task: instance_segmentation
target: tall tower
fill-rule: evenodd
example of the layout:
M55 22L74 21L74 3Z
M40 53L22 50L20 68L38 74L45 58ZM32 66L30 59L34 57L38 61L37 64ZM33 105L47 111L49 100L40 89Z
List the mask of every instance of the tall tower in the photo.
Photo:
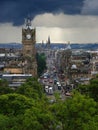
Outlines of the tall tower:
M32 28L31 23L31 19L29 18L28 17L25 21L25 27L22 28L22 37L23 51L23 58L24 60L23 73L29 73L33 75L34 76L38 75L37 74L37 68L36 55L36 51L35 47L36 39L35 41L36 37L36 32L35 28Z
M50 46L51 41L50 40L50 36L48 36L48 40L47 41L46 46L48 49L51 48L51 44Z

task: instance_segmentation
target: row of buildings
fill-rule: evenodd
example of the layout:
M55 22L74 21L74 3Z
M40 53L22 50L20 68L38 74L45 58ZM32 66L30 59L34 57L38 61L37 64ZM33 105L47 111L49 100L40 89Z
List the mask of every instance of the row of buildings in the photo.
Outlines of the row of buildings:
M59 72L64 74L65 76L65 80L69 79L71 81L75 80L76 78L76 80L81 82L82 83L86 83L86 82L88 83L90 79L96 76L97 73L98 75L98 51L94 51L82 50L78 49L80 50L71 49L70 44L68 44L68 47L64 49L59 49L61 50L56 51L56 59L55 57L56 69L57 67Z
M55 66L59 74L63 74L63 76L65 80L69 80L72 81L76 79L76 80L81 82L82 83L86 82L88 83L90 79L94 77L97 73L98 75L98 51L93 51L78 49L72 49L69 42L68 43L65 47L65 48L58 49L52 48L51 47L51 46L47 48L43 48L43 46L38 50L40 54L41 53L45 53L48 58L50 57L48 56L54 57L51 59L53 59Z
M85 79L89 79L93 77L94 75L98 73L98 52L96 51L91 51L79 50L71 49L70 42L65 48L59 49L55 48L51 48L51 43L50 38L49 36L46 44L43 43L36 47L36 29L32 27L30 18L27 18L25 22L25 26L22 29L22 48L15 48L13 49L9 48L3 49L5 48L0 48L0 73L15 74L30 74L34 77L37 76L37 69L36 52L41 53L45 53L47 58L49 58L50 54L53 57L55 65L58 71L58 73L63 73L65 77L65 79L69 79L71 80L77 78Z

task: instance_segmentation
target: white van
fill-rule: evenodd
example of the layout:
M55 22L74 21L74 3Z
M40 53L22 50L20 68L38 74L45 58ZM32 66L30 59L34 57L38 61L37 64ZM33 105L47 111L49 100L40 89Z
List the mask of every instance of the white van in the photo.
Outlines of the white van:
M48 92L49 94L53 94L53 87L49 87Z

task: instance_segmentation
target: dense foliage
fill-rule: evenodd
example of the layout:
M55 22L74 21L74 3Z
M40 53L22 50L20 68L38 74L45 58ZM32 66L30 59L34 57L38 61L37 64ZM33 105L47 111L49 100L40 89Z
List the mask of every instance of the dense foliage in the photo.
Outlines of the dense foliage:
M86 85L79 85L77 89L79 90L81 94L84 94L92 98L96 101L98 102L98 76L95 76L97 77L90 80L90 84Z
M97 80L93 79L89 85L82 85L77 88L81 92L74 91L72 97L68 98L65 99L67 100L61 100L58 95L55 94L56 101L53 103L50 102L50 98L47 97L44 93L43 88L36 79L32 78L29 78L25 83L21 85L22 86L15 90L10 89L7 85L2 84L6 81L1 81L0 84L0 130L98 130L98 102L97 97L94 93L98 94L97 93L97 82L98 84ZM95 87L93 88L93 90L91 86ZM8 88L8 93L7 91Z
M40 76L46 68L46 57L44 53L39 54L38 52L36 55L37 62L37 66L38 76Z

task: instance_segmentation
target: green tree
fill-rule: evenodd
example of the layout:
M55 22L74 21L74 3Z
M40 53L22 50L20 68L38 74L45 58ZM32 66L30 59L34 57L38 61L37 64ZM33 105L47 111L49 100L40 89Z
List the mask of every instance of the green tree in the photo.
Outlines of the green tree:
M44 53L39 54L38 52L36 55L36 56L38 68L37 69L39 77L47 67L46 66L46 57Z
M75 91L77 90L78 91L82 94L84 94L88 96L89 96L89 85L87 85L83 84L85 85L79 84Z
M49 105L46 99L42 98L41 100L33 100L30 98L26 98L28 97L19 94L15 94L15 93L13 94L9 94L1 95L0 98L0 106L3 106L1 107L0 108L0 112L1 116L0 121L0 130L2 127L2 130L34 130L41 130L41 129L45 130L49 130L51 128L55 130L54 128L55 124L53 123L54 119L54 117L50 110L49 109L48 105Z
M0 87L8 87L8 83L7 80L3 79L0 79Z
M14 93L12 94L5 94L0 96L0 107L1 105L0 109L0 113L6 115L15 115L13 116L17 115L22 114L26 111L25 110L30 108L33 104L34 103L33 100L30 99L25 96L18 94Z
M98 116L95 114L98 114L97 111L97 103L92 99L82 95L78 93L76 93L73 97L68 99L65 101L59 102L55 104L51 107L51 109L53 112L55 117L58 121L59 123L60 121L63 130L77 130L75 129L80 130L97 130L98 128Z
M92 98L96 101L98 102L98 77L95 78L90 80L90 83L87 85L79 85L77 88L78 91L82 94L84 94L91 97Z
M54 117L52 113L49 108L49 105L47 101L42 99L43 100L41 100L37 102L36 103L36 107L32 107L31 109L26 110L25 114L24 115L23 122L24 126L26 129L27 130L32 130L34 129L39 130L43 129L41 130L48 130L52 129L55 130L56 126L55 118Z
M89 96L93 98L94 98L94 100L98 102L98 77L94 79L93 78L90 82L89 89Z
M20 87L16 90L18 94L19 93L22 94L28 97L35 99L40 99L43 95L43 88L41 84L40 84L36 78L28 78L26 82Z
M15 91L13 89L9 88L8 83L6 80L0 80L0 94L4 94L13 93Z
M5 116L7 115L0 114L0 130L6 130L7 126L8 128L9 122L9 117Z

